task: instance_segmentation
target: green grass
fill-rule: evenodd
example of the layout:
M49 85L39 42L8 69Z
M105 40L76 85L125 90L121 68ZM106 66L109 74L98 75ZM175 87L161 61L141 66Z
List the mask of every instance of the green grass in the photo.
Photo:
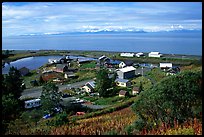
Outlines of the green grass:
M153 69L149 72L147 72L147 75L153 79L157 82L158 82L164 78L166 77L166 73L164 72L159 68L155 68Z
M141 77L134 78L131 82L132 82L132 86L133 86L139 87L140 85L140 81L142 84L143 90L146 90L152 87L152 85L151 81L147 78L143 76L139 76Z
M94 104L101 105L113 105L119 102L122 102L128 99L128 98L121 97L117 96L113 96L115 97L101 98L100 98L94 102L96 103Z
M96 67L96 63L97 62L93 61L92 62L84 64L83 64L79 67L82 69L91 68L95 68Z
M30 81L37 80L39 79L40 75L35 72L37 71L33 70L29 72L31 73L26 76L23 76L23 81L25 84L27 89L28 88L29 88L33 87L30 82Z

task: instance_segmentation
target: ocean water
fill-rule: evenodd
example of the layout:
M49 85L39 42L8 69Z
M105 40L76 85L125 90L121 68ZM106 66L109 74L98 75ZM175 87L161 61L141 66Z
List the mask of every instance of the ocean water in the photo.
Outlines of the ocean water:
M24 36L2 37L2 49L25 50L33 50L45 49L68 50L90 50L107 51L130 52L147 52L156 51L160 52L164 54L175 54L198 55L202 55L202 32L201 31L197 32L177 32L143 33L107 34L77 34L55 35L33 36Z

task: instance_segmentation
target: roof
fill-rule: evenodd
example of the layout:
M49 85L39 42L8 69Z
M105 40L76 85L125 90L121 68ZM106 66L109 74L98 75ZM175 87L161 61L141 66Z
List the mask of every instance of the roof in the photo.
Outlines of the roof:
M135 91L139 91L139 87L133 87L133 89L131 90Z
M97 59L101 60L107 58L104 54L103 56L102 56Z
M20 71L25 71L30 70L28 68L24 67L23 67L18 70Z
M172 67L172 63L160 63L160 67Z
M26 75L29 71L29 69L25 67L20 68L19 70L21 74L22 75Z
M159 52L151 52L148 54L159 54Z
M98 60L102 60L106 61L107 60L111 60L109 58L104 55L100 57L99 56Z
M95 82L93 81L86 83L86 87L87 86L90 88L95 88Z
M121 82L126 83L130 80L124 79L120 79L118 78L114 81L117 82Z
M57 63L56 68L63 69L64 67L68 67L64 64L58 64Z
M120 90L119 94L122 95L128 94L127 93L127 91L123 90Z
M84 58L82 59L78 59L78 63L83 63L92 61L94 59L90 59Z
M123 62L128 66L131 66L134 62L130 60L127 60Z
M109 60L111 61L107 62L107 64L118 65L122 62L118 60Z
M140 52L138 53L136 54L138 55L144 55L144 53Z
M25 103L29 103L37 101L40 101L40 99L32 99L34 100L29 100L25 101Z
M129 67L125 67L121 69L119 69L119 71L126 72L133 71L137 70L132 66L127 66Z

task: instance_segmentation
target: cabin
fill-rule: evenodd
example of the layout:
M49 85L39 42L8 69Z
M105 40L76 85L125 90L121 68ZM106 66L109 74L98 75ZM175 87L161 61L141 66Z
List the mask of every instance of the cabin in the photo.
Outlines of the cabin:
M110 58L109 58L104 55L98 58L99 65L103 65L107 63L110 63Z
M117 71L118 78L123 79L127 79L135 77L135 73L136 69L132 66L130 66L122 68Z
M74 72L64 72L64 77L65 79L72 78L76 78L77 77Z
M113 68L118 67L121 62L122 61L114 60L111 60L107 61L103 64L105 64L107 68Z
M88 58L84 59L85 58L79 59L78 57L77 62L79 67L82 63L83 64L88 63L94 60L91 59L86 59Z
M123 68L127 66L131 66L135 63L134 62L130 60L128 60L120 62L119 67L119 68Z
M139 87L133 87L132 91L132 95L135 95L140 93L140 91Z
M115 81L116 85L122 87L130 87L131 85L130 81L126 79L121 79L117 78Z
M29 73L29 69L25 67L23 67L19 69L21 75L24 76L28 74Z
M57 64L56 67L55 71L58 72L62 73L67 71L68 70L68 66L64 64Z
M136 53L135 56L138 57L144 56L144 53L140 52L138 53Z
M165 70L168 69L172 68L173 64L172 66L172 63L160 63L160 68Z
M39 107L41 104L41 100L39 99L34 99L32 100L28 100L24 102L25 104L25 108L28 108L26 109L31 108Z
M94 91L95 86L95 82L93 80L92 82L88 82L81 88L84 90L89 93Z
M158 52L151 52L147 55L150 57L163 57L161 56L163 55Z
M129 92L128 92L124 90L120 90L119 93L119 97L125 97L129 95Z
M123 57L134 57L136 55L133 53L120 53L120 56Z

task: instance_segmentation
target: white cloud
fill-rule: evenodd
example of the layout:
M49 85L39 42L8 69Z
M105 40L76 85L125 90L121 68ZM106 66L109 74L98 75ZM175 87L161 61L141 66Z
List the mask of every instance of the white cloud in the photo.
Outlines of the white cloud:
M17 5L9 3L2 3L2 23L3 31L4 35L10 35L22 33L33 33L31 34L40 33L49 33L75 31L81 31L89 29L93 31L94 29L101 30L118 30L125 29L130 31L135 30L144 29L149 31L153 31L177 29L202 29L202 12L201 8L197 8L196 3L191 4L163 3L144 3L140 2L130 3L96 3L67 2L48 3L44 2L34 2L21 5ZM187 13L189 9L182 5L192 6L192 9L191 13Z

